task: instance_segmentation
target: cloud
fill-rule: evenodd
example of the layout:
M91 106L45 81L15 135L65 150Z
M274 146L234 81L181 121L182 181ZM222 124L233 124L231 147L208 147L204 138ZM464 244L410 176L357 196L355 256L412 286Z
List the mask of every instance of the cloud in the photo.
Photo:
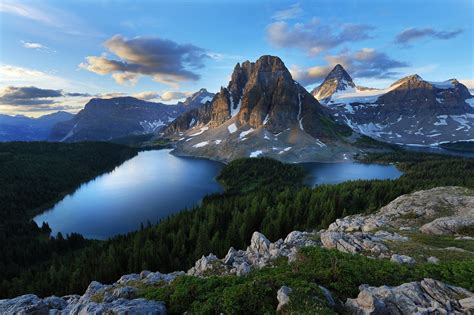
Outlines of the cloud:
M63 93L63 96L74 97L91 97L92 95L88 93L80 93L75 92L71 93Z
M41 44L37 43L35 43L23 42L23 46L24 48L33 49L42 49L46 47Z
M317 83L324 79L336 64L341 64L353 78L375 78L379 79L390 78L398 74L396 69L401 68L408 67L407 63L393 59L383 52L379 52L372 48L364 48L360 50L352 52L348 50L344 50L338 54L324 56L327 64L323 66L317 66L304 69L295 66L291 67L290 71L295 80L299 82L303 85L307 85Z
M291 19L298 17L302 14L303 11L299 3L297 3L292 5L288 8L283 10L277 11L275 13L272 17L272 19L279 21L281 21Z
M190 96L194 93L190 92L186 92L172 91L167 91L163 93L160 98L164 101L168 101L182 99Z
M160 96L158 92L152 91L146 91L138 93L132 95L133 97L147 101L155 99L160 99Z
M21 41L23 47L27 49L32 49L40 51L51 52L55 52L55 51L44 45L39 43L31 42Z
M63 33L74 36L80 35L95 36L102 36L99 32L91 27L91 24L79 18L75 15L67 11L62 10L56 7L49 5L43 1L41 2L37 1L37 5L32 5L33 1L29 1L29 3L18 3L21 1L9 0L2 0L0 3L0 11L5 13L40 23L49 27L52 27Z
M0 4L0 12L3 12L19 16L40 22L46 24L51 25L55 25L58 23L49 16L43 12L32 7L22 4L6 1L2 1Z
M280 21L269 24L266 31L267 38L272 45L279 48L296 48L305 51L310 55L314 56L324 51L338 46L345 43L360 41L371 38L368 32L375 28L364 24L344 24L335 26L331 25L325 25L321 24L319 19L315 18L306 23L298 23L291 25L284 21Z
M26 87L19 87L9 86L4 88L0 92L0 105L19 106L37 106L41 107L51 105L57 103L59 98L70 97L90 97L90 95L85 93L68 93L61 90L47 89L40 88L32 86Z
M139 37L131 39L124 38L120 35L115 35L103 44L108 50L119 58L119 60L109 59L106 55L98 56L90 56L86 57L87 62L80 64L80 67L89 71L102 75L111 74L117 83L122 84L134 85L138 81L141 76L150 76L154 81L173 86L179 86L179 83L186 81L196 81L201 77L192 70L204 67L204 61L208 56L205 50L196 46L189 44L179 44L173 41L154 37Z
M455 37L462 33L462 30L460 29L449 31L437 31L431 28L410 28L403 31L396 35L395 39L395 43L404 46L408 46L412 43L419 40L424 39L434 39L447 40Z

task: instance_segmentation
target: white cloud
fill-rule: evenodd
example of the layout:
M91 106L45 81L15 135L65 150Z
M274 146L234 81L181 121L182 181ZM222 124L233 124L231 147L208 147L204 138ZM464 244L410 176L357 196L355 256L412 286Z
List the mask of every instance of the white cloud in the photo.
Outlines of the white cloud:
M164 101L168 101L182 99L192 95L193 93L194 92L189 92L171 91L166 91L161 95L161 99Z
M299 3L298 3L291 5L289 8L282 10L274 12L276 13L271 17L275 20L281 21L284 20L292 19L300 16L303 12L303 11Z
M142 92L136 93L132 95L133 97L144 100L148 101L151 100L160 99L160 96L158 92L154 91L144 91Z

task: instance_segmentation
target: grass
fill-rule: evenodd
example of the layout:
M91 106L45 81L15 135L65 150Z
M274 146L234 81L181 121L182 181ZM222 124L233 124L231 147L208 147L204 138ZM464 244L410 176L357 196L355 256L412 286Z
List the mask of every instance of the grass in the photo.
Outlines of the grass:
M429 235L417 232L398 232L401 234L410 238L410 241L400 242L389 242L385 244L394 252L411 256L420 262L426 261L427 258L433 256L437 258L442 262L451 263L449 262L464 261L472 261L474 258L474 254L467 252L449 250L445 250L446 247L454 247L463 249L472 252L474 251L474 241L461 240L457 240L452 236L445 236Z

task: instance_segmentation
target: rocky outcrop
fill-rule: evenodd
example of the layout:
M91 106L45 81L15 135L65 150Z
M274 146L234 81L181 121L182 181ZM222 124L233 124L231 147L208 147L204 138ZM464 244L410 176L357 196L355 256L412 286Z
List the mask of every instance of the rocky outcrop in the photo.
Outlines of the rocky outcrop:
M395 315L410 314L473 314L474 310L474 294L471 292L462 288L448 285L432 279L425 279L420 282L412 282L403 284L397 287L381 286L383 287L372 287L365 285L359 287L360 292L357 298L353 299L348 299L345 305L352 314L368 315L369 314L391 314Z
M455 235L461 238L457 233L462 227L472 226L474 217L474 193L465 188L459 187L440 187L429 190L420 191L398 197L375 213L370 215L364 215L360 214L338 219L329 226L327 230L320 231L320 238L323 247L332 248L348 253L362 253L371 257L388 258L393 262L401 264L414 264L417 260L405 254L394 252L393 245L397 243L411 241L410 235L420 233L439 235ZM426 257L422 259L434 263L438 263L439 259L435 257ZM420 248L426 248L426 245L419 244ZM463 253L470 253L464 249Z
M76 295L72 295L61 297L57 297L53 296L42 299L32 294L22 296L12 299L0 300L0 314L32 314L39 315L46 314L69 315L102 314L116 314L118 315L127 314L159 315L166 314L166 308L164 304L160 302L147 300L140 298L136 298L137 287L145 285L153 285L160 282L169 283L179 276L184 275L184 272L176 272L165 274L158 272L143 271L139 274L130 274L122 276L119 280L110 285L105 285L96 281L92 281L82 296Z
M196 261L195 266L188 271L188 275L199 276L204 276L212 274L229 274L244 275L254 268L261 268L267 266L275 259L281 257L285 257L292 261L295 259L297 250L302 247L319 245L315 238L315 234L306 232L292 231L284 240L280 239L272 244L263 234L256 232L253 233L250 246L245 250L237 250L230 248L226 256L222 259L218 259L215 255L211 254Z

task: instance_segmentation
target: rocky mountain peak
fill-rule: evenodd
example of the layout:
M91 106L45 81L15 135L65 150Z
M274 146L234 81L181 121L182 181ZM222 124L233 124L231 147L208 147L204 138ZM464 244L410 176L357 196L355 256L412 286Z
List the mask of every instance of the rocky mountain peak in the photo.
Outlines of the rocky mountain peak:
M338 64L329 72L322 84L315 88L311 93L318 100L326 102L330 100L331 96L335 93L356 87L351 77L347 72L342 65Z
M422 77L417 74L413 74L402 78L398 80L391 84L391 87L402 86L400 85L405 84L409 86L418 85L421 83L428 83L422 79Z

